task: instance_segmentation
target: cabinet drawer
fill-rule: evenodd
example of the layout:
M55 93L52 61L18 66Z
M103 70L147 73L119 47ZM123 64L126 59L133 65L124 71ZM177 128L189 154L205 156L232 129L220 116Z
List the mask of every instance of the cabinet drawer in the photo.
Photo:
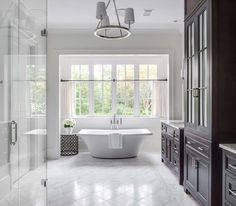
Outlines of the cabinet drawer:
M235 156L232 154L226 154L225 157L225 170L232 173L232 174L236 175L236 156Z
M225 178L225 198L230 204L235 205L236 205L236 179L235 179L232 177L228 175L226 175Z
M185 138L185 143L188 148L192 149L197 152L203 156L207 158L209 158L210 150L209 146L194 139L187 136Z

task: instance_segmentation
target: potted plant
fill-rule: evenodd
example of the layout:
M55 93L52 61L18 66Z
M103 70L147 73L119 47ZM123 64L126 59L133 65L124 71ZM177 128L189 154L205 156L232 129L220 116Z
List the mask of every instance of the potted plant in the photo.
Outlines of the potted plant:
M74 126L76 125L76 121L73 119L65 119L63 123L64 123L64 127L66 131L67 134L71 134L73 131Z

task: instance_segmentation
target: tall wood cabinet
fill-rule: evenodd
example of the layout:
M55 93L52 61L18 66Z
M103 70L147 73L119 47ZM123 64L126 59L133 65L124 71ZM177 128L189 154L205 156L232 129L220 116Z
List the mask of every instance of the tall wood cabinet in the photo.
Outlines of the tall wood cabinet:
M185 60L186 64L185 73L185 109L184 160L184 183L185 191L191 193L194 198L202 205L215 206L222 205L221 197L222 183L221 178L222 172L221 168L222 166L221 151L219 148L219 143L223 143L236 142L236 44L236 1L226 0L185 0Z

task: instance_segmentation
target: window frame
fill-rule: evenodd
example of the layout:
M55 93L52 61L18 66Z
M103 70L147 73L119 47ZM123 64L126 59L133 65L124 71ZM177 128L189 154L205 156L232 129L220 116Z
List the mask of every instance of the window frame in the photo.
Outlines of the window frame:
M72 54L71 51L64 51L63 54L58 54L59 59L64 56L71 57L69 61L74 60L73 64L85 64L89 65L89 71L90 77L89 81L93 79L93 72L90 71L93 70L93 65L98 64L112 64L112 75L116 74L116 64L133 64L135 72L134 73L134 78L138 80L139 74L139 65L144 64L150 65L153 64L157 64L157 59L165 55L168 59L167 84L167 89L168 93L167 98L167 113L166 118L173 116L174 100L173 88L174 84L173 77L173 51L169 50L167 51L160 51L148 54L150 51L145 54L108 54L84 54L84 51L80 51ZM134 89L135 93L134 100L134 115L120 115L118 116L129 117L154 118L158 117L160 116L149 115L145 116L140 114L139 110L140 108L140 104L139 95L136 94L139 92L139 82L135 81L134 84ZM84 116L74 115L74 118L99 117L107 117L111 115L98 115L94 114L94 103L93 86L94 88L93 82L90 82L89 87L90 92L89 93L89 115ZM112 113L116 113L116 95L114 91L116 91L116 82L112 84ZM115 53L112 50L111 53ZM142 57L140 61L140 56ZM122 59L119 57L122 56ZM109 57L107 61L107 57ZM115 64L114 60L115 58Z

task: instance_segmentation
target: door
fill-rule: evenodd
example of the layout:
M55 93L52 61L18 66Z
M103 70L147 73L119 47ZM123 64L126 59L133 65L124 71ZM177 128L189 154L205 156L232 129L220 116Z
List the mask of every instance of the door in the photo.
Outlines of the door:
M203 204L207 205L208 200L209 188L209 163L205 160L203 158L199 157L197 160L197 191Z
M0 206L15 206L20 205L25 206L32 205L46 205L46 188L41 185L41 181L46 180L46 38L43 31L46 27L46 0L37 1L35 0L20 0L14 1L4 0L0 0L0 66L0 150Z
M196 191L197 183L197 167L196 156L186 149L185 154L185 173L185 183L192 191Z

